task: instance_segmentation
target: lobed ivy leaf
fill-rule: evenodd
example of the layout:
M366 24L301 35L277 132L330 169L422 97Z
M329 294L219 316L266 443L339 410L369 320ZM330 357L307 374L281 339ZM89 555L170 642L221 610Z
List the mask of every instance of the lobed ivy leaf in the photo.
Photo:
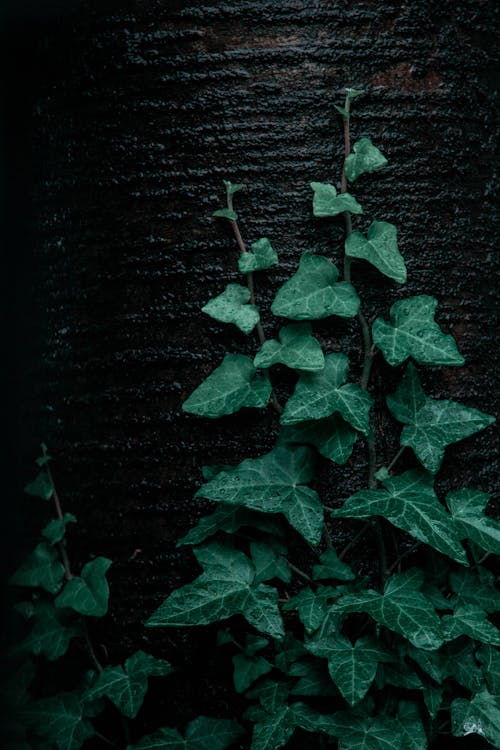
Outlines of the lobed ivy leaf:
M315 371L323 369L325 361L322 349L319 343L312 335L311 325L305 322L287 325L279 331L279 341L273 340L265 341L255 357L253 365L257 368L268 368L275 364L283 364L290 368L306 371Z
M64 588L55 600L56 606L70 608L83 615L89 616L102 617L108 610L109 589L105 574L113 562L105 557L97 557L83 567L81 577L76 576L67 581Z
M458 683L472 692L480 690L484 682L482 672L475 658L476 644L468 640L464 643L463 638L447 644L440 654L443 673L444 677L452 677Z
M376 685L381 689L386 686L390 686L402 688L408 690L423 690L422 682L416 671L412 671L410 665L407 664L403 658L397 665L380 665L377 674Z
M346 157L344 165L345 172L347 179L351 182L355 181L360 175L380 169L387 165L388 161L378 148L373 145L370 138L364 137L354 144L352 152Z
M53 545L61 541L65 536L66 526L70 523L76 523L77 519L72 513L65 513L62 519L53 519L45 526L41 533L49 541L51 545Z
M92 701L106 695L123 715L129 718L135 718L142 704L148 688L148 678L155 676L168 676L173 670L169 663L139 650L126 660L124 665L110 666L105 667L99 674L95 682L87 691L85 695L85 701Z
M335 414L330 417L318 420L305 421L292 425L283 426L279 435L278 442L282 444L291 443L314 446L321 455L340 465L345 464L351 455L354 445L359 433L354 429L339 415Z
M443 643L444 639L440 621L431 603L419 590L423 580L423 572L415 568L393 575L387 581L382 594L370 589L358 594L346 594L331 606L333 610L339 612L365 612L381 625L402 635L418 648L426 650L438 649Z
M493 574L489 571L483 570L481 578L469 570L455 570L450 573L449 579L451 588L455 595L452 604L471 604L476 605L483 609L485 612L492 613L500 611L500 593L495 587ZM447 606L450 607L450 601Z
M259 311L257 306L249 303L251 295L247 287L238 284L230 283L221 294L210 300L207 304L202 307L202 311L214 319L221 322L227 323L231 323L238 327L243 333L248 334L252 331L260 319Z
M9 580L9 584L30 587L41 588L55 595L60 590L65 573L63 565L59 561L57 551L47 542L43 541L38 545L19 568L15 572Z
M289 671L290 676L296 677L300 678L291 690L291 695L316 696L333 696L338 695L338 690L332 683L324 662L309 658L294 663L291 667Z
M333 547L326 550L320 557L321 564L317 564L313 566L313 580L333 579L342 580L354 580L356 577L349 565L341 561L338 557L336 552Z
M237 221L238 217L237 213L233 210L228 209L224 207L223 209L219 209L213 212L212 216L220 218L224 218L229 220L235 222Z
M493 645L500 646L500 634L498 630L487 618L487 613L476 605L470 604L466 604L456 608L453 615L446 615L442 618L442 622L446 640L451 641L463 635L468 636L474 640Z
M439 502L433 488L433 476L422 470L410 470L401 475L382 480L383 488L362 490L347 499L343 507L329 512L335 518L368 518L374 516L383 516L395 526L405 531L415 538L431 546L435 549L464 565L468 565L466 554L460 543L460 536L450 516Z
M238 506L225 506L221 504L213 513L201 518L197 525L190 530L185 536L178 540L177 546L199 544L218 532L234 533L244 526L250 526L275 536L280 536L282 532L281 525L272 519L267 517L261 513Z
M461 698L455 699L451 705L452 731L454 736L460 737L475 734L482 736L496 748L500 747L500 697L492 695L484 688L482 691L473 696L471 701Z
M267 679L251 690L246 694L248 698L256 698L267 713L274 713L280 709L285 703L290 691L289 683L282 680Z
M339 272L335 265L325 257L306 252L301 257L298 271L287 281L279 289L271 307L273 314L295 320L307 320L322 319L332 315L349 318L357 314L359 309L360 301L353 286L349 283L344 281L338 281Z
M446 498L446 502L462 538L468 538L484 550L500 556L500 524L492 518L483 515L490 497L489 495L478 490L464 488L448 494Z
M335 723L335 734L339 739L338 750L390 750L409 750L413 747L408 743L405 732L396 720L382 713L374 717L368 716L356 710L352 711L339 712L334 715ZM424 744L420 745L418 750L424 750L427 746L424 733Z
M246 185L241 183L232 183L228 180L223 180L223 183L226 189L226 192L229 198L230 197L239 191L246 188Z
M285 745L293 733L296 727L296 718L293 709L287 705L283 705L271 714L269 714L261 721L255 724L253 728L251 750L277 750Z
M291 572L289 563L286 557L286 547L272 538L265 542L255 542L251 543L250 548L252 560L256 570L255 582L260 583L274 578L278 578L287 584L291 579Z
M366 237L360 232L354 232L346 238L345 245L346 256L367 260L381 272L388 277L400 283L405 283L407 276L405 262L398 249L397 236L397 229L393 224L383 221L374 221L370 226Z
M236 692L241 693L245 691L248 687L260 677L266 674L272 670L272 666L263 656L254 656L250 657L243 654L236 654L232 659L234 668L233 673L233 679Z
M250 359L242 354L226 354L221 365L214 370L189 397L182 405L183 411L200 416L214 418L233 413L244 407L253 408L262 408L267 405L271 391L271 385L267 374L257 373Z
M278 256L276 252L272 247L270 241L266 238L262 238L250 245L250 252L243 252L238 259L238 266L241 273L248 273L260 270L264 270L278 263Z
M234 720L213 718L201 716L188 723L184 738L177 729L165 727L143 738L139 742L127 746L127 750L225 750L239 738L244 732L240 724Z
M60 750L79 750L85 741L95 735L95 731L90 721L86 718L85 707L78 692L61 692L54 696L40 699L31 702L20 711L20 718L26 727L34 730L36 734L48 740Z
M401 701L398 706L398 711L394 721L396 732L399 732L401 739L401 743L400 747L406 750L424 750L427 746L427 738L425 730L421 720L419 708L417 704L409 701Z
M370 395L358 385L353 383L346 383L349 366L348 358L344 354L332 353L325 356L325 367L321 372L301 374L295 388L294 392L287 402L280 419L281 423L287 425L303 421L318 419L329 416L335 412L339 413L351 426L365 434L369 432L369 414L373 401Z
M500 654L499 650L490 645L484 644L480 648L475 656L482 665L482 669L486 682L491 693L495 695L500 695Z
M319 586L314 590L308 587L302 588L299 593L293 596L283 605L283 609L291 611L297 610L301 621L307 633L311 634L321 626L328 615L331 608L331 603L343 593L343 589L324 586Z
M50 500L53 494L53 488L50 479L46 470L42 469L38 474L34 480L29 483L24 487L24 491L28 494L44 500Z
M459 352L455 340L451 335L443 333L434 319L435 312L438 304L436 299L428 295L419 295L395 303L390 309L390 323L386 323L382 318L377 318L373 324L373 342L382 352L387 362L393 366L397 366L406 360L410 356L416 361L423 364L444 365L463 365L465 361L463 357Z
M55 607L50 601L41 600L35 603L33 615L34 625L29 635L15 647L14 651L26 652L38 655L45 655L49 661L57 660L67 652L71 638L83 636L82 628L68 618L68 612Z
M323 525L323 512L320 500L316 492L303 485L311 480L313 476L314 457L310 448L300 447L278 446L268 453L258 458L245 460L229 472L223 471L199 489L196 496L231 505L241 505L251 509L269 513L282 513L293 527L311 544L316 545L320 542Z
M327 183L311 182L310 184L314 193L313 200L313 215L320 218L337 216L339 214L347 211L354 214L359 214L363 213L363 209L353 196L346 192L338 194L336 188L332 185Z
M440 468L446 446L470 436L492 424L496 420L492 416L450 400L435 400L427 397L422 390L415 367L410 363L398 389L393 395L387 397L387 404L394 417L405 425L401 434L400 445L412 447L417 457L428 471L435 474Z
M255 567L243 553L216 542L211 542L194 551L204 571L195 581L173 591L146 622L146 627L185 626L207 624L228 618L236 614L242 614L248 622L262 632L276 638L281 638L284 634L283 624L278 607L278 594L275 588L255 583Z

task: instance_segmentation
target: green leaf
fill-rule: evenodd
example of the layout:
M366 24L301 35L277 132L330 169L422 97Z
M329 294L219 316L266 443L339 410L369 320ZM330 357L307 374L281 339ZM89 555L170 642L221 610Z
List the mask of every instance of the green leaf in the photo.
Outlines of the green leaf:
M291 695L323 696L333 696L338 695L338 690L332 683L326 667L325 662L320 662L316 659L309 658L294 663L289 670L289 675L300 678L291 691Z
M487 690L483 690L474 696L471 701L461 698L454 700L451 706L452 729L453 735L459 737L477 734L483 737L495 747L500 748L500 701L499 697L492 696Z
M304 485L313 478L314 457L310 449L301 447L295 448L281 446L273 449L270 453L258 458L245 460L229 472L221 472L211 481L203 485L197 492L196 496L231 505L240 505L267 513L282 513L293 527L311 544L317 545L320 541L323 525L323 510L317 493Z
M74 577L67 582L64 588L55 601L57 607L68 607L83 615L89 616L102 617L108 610L109 589L105 575L113 561L103 557L97 557L83 567L81 577Z
M355 580L355 575L348 564L343 562L339 559L335 550L331 548L325 551L320 557L321 564L314 565L313 570L313 580L331 579L344 580Z
M443 643L443 634L439 619L432 605L419 590L423 580L423 572L414 568L404 572L391 576L386 583L383 594L370 590L354 595L345 595L332 605L333 609L340 612L365 612L380 624L402 635L418 648L426 650L438 649Z
M492 646L486 644L481 646L476 655L478 660L483 666L483 673L490 692L495 695L500 695L500 652Z
M153 627L202 625L226 619L236 614L242 614L248 622L262 632L276 638L281 638L284 634L282 619L278 607L278 594L276 589L255 582L255 567L243 553L216 542L212 542L195 550L198 560L204 569L203 574L189 584L173 591L147 621L146 626Z
M60 590L65 573L63 565L58 561L58 553L49 543L44 541L37 545L37 546L25 561L9 579L9 584L30 587L38 587L42 588L50 593L55 594Z
M283 606L283 610L297 610L301 621L305 628L307 633L311 634L322 625L330 610L332 601L338 598L342 592L342 588L338 589L325 586L318 586L315 591L308 587L302 588L299 593L291 597Z
M472 692L475 692L480 689L483 683L483 677L482 672L477 663L475 657L475 651L477 644L467 641L464 646L462 638L457 641L449 644L441 652L443 675L454 678L460 684Z
M382 318L377 318L373 325L373 342L382 352L387 362L393 366L397 366L411 356L416 361L423 364L446 365L463 365L465 360L458 350L454 338L450 335L443 333L434 319L435 312L438 304L436 299L428 295L419 295L395 303L391 308L390 314L391 322L387 324Z
M358 433L337 414L324 419L305 421L292 425L282 426L278 439L280 444L292 443L314 446L322 456L331 460L340 465L345 464L351 455Z
M365 93L365 89L356 89L351 87L347 87L343 89L345 94L346 94L348 99L351 100Z
M325 356L325 366L322 372L301 374L293 394L287 402L280 419L281 423L286 425L313 419L321 419L337 412L354 428L366 434L369 430L369 414L373 401L370 395L359 386L353 383L344 384L347 378L349 366L348 358L344 354L332 353Z
M410 644L405 644L404 651L420 668L436 682L441 683L444 678L444 664L441 652L435 652L423 651Z
M325 360L320 344L311 334L312 329L310 323L295 323L283 327L279 333L279 342L273 339L265 341L254 360L254 366L258 368L268 368L275 364L281 363L291 368L306 371L315 371L323 369Z
M250 547L252 560L256 570L255 582L260 583L274 578L278 578L287 584L291 579L291 572L289 564L286 558L286 547L275 540L270 539L266 542L257 542L251 543Z
M380 169L387 165L388 161L377 147L374 146L369 138L365 137L355 143L353 147L353 151L346 157L344 167L347 179L351 182L355 181L362 174L375 171Z
M69 513L65 513L62 519L54 519L47 524L42 531L42 535L53 545L59 542L64 538L66 527L68 523L75 523L77 520L73 514Z
M47 471L42 469L34 480L25 486L24 491L28 494L49 501L53 494L53 489Z
M212 216L227 219L231 221L237 221L238 217L237 213L235 211L226 208L222 209L219 209L213 212Z
M163 727L148 735L132 745L128 745L126 750L186 750L186 741L178 731L174 728Z
M268 713L275 713L285 702L289 694L289 683L281 680L276 680L268 679L251 689L245 697L258 699L261 705L265 708Z
M447 615L442 618L442 622L446 640L450 641L463 635L468 636L473 639L485 643L500 646L500 634L498 630L487 618L487 613L478 606L470 604L458 606L453 615Z
M34 606L34 625L30 633L13 651L24 651L38 655L44 655L51 661L57 660L67 652L71 638L82 636L82 629L68 618L68 613L53 606L51 602L40 600Z
M401 445L411 447L425 468L435 474L440 468L446 446L470 436L492 424L496 420L491 416L449 400L435 400L428 397L422 391L416 370L410 363L399 387L393 395L387 397L387 403L394 417L406 425L403 429L400 441Z
M21 712L21 719L27 728L32 728L37 734L53 742L59 750L78 750L86 740L96 735L91 722L84 718L85 713L83 704L80 698L80 694L76 692L61 692L54 696L37 700L27 705Z
M198 544L220 531L228 533L234 533L242 527L249 526L279 537L281 532L280 524L258 512L249 510L243 507L235 506L225 506L221 504L213 513L200 519L197 525L191 529L188 533L177 542L177 546Z
M236 183L232 183L227 180L223 180L223 183L226 189L226 192L229 198L230 197L239 191L246 188L246 184Z
M395 719L395 730L400 733L401 739L401 743L400 747L406 750L424 750L427 746L427 737L422 723L420 719L420 713L418 705L414 703L405 701L400 701L398 708L398 713Z
M354 711L339 712L334 715L334 724L333 728L335 735L339 737L339 750L407 750L408 746L401 728L395 720L383 713L373 718ZM419 750L425 750L426 744L420 746Z
M277 750L285 745L288 740L293 733L296 726L295 716L292 708L286 705L283 705L267 717L264 721L254 724L252 739L251 750Z
M301 257L298 271L279 289L271 308L274 315L289 318L295 320L307 320L322 319L332 315L349 318L357 314L361 302L350 282L338 281L339 272L335 265L325 257L306 252Z
M95 700L105 695L112 701L122 714L129 718L135 718L142 704L148 688L148 678L154 676L168 676L173 670L169 663L139 650L126 660L124 665L112 666L105 667L99 674L96 681L88 690L85 696L86 701Z
M243 654L236 654L232 659L234 668L233 677L236 692L241 693L245 691L255 680L272 670L272 665L264 658L260 656L249 657Z
M486 612L491 613L500 611L500 594L495 587L493 574L489 571L484 570L483 574L481 579L470 570L456 570L451 572L449 577L451 588L455 595L453 603L477 605Z
M394 225L383 221L374 221L368 229L367 238L360 232L353 232L345 241L345 251L347 256L366 260L376 267L379 271L388 277L404 284L406 280L406 269L403 257L399 253L397 241L397 230Z
M442 704L444 688L441 686L437 686L429 683L424 686L423 694L424 701L430 716L434 720L437 716L440 708Z
M225 750L243 734L244 730L236 721L225 719L218 719L201 716L188 723L184 739L177 729L165 727L143 738L137 743L128 746L126 750Z
M226 354L221 365L213 371L189 397L182 405L184 411L189 413L212 418L234 413L243 407L254 408L262 408L267 405L271 391L271 385L267 374L257 373L250 359L242 354Z
M464 488L448 494L446 502L462 537L470 539L484 550L500 556L500 524L492 518L485 516L484 512L491 496L478 490Z
M460 543L460 536L456 529L452 519L439 502L433 488L433 476L422 470L410 470L399 476L387 479L382 482L384 489L370 490L361 490L346 500L342 508L330 511L333 518L368 518L374 516L383 516L395 526L405 531L415 538L431 546L435 549L464 565L468 565L467 556Z
M339 214L347 211L354 214L359 214L363 213L363 209L353 196L346 192L338 194L336 188L331 184L316 182L309 183L314 193L313 200L313 213L316 218L333 217Z
M341 114L343 118L348 119L349 119L350 115L350 113L344 108L340 106L336 105L334 105L335 109Z
M338 633L327 638L321 637L316 638L308 642L305 646L314 656L327 658L330 676L346 700L351 706L359 702L366 694L375 677L379 662L392 660L392 656L373 639L368 637L360 638L354 645L346 638Z
M262 238L250 245L250 252L243 252L238 259L238 266L241 273L247 273L266 269L278 263L278 256L276 252L272 247L268 238Z
M214 319L221 322L235 324L244 334L249 334L254 328L260 319L258 307L253 304L248 304L251 296L248 288L238 284L230 283L226 287L224 292L209 301L201 310Z

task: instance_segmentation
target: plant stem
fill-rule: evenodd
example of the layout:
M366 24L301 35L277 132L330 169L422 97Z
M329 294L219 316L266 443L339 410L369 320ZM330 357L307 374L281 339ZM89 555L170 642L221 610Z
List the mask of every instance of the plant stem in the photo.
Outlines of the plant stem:
M387 470L390 471L399 459L404 451L406 447L407 446L401 446L400 448L390 463L387 467Z
M49 459L45 465L51 488L57 515L59 520L63 520L64 516L59 496L55 484L49 462ZM73 576L71 569L69 558L66 547L66 543L63 538L58 544L64 568L66 580L71 580ZM48 459L46 446L44 444L42 448L44 457Z
M387 576L391 574L393 570L397 567L400 562L409 555L417 548L421 545L421 541L415 543L401 554L398 557L391 565L387 570Z
M309 582L313 582L313 579L299 568L289 561L288 562L291 569L305 580Z
M117 748L117 750L120 750L120 746L116 743L103 735L100 733L94 730L95 732L95 736L97 737L105 743L114 748Z
M339 560L343 560L346 554L362 537L366 532L373 524L373 520L368 520L363 526L357 533L353 538L343 549L338 556Z

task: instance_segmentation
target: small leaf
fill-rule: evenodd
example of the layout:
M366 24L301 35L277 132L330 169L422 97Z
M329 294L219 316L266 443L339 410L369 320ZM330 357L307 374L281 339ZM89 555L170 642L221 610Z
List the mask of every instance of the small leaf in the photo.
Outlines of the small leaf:
M338 105L334 105L335 109L346 119L349 119L350 115L350 113L344 108Z
M226 189L226 192L229 197L233 195L237 192L241 190L246 188L246 184L236 183L232 183L227 180L223 180L223 183Z
M382 352L388 363L393 366L397 366L411 356L416 361L423 364L446 365L462 365L465 361L463 357L458 351L455 341L451 335L444 334L434 319L437 303L434 297L426 295L421 295L401 300L392 305L390 313L391 323L386 323L382 318L377 318L373 325L373 342Z
M59 542L64 538L66 527L68 523L75 523L77 520L73 514L69 513L65 513L62 519L54 519L47 524L42 531L42 535L53 545Z
M387 403L394 417L405 424L401 435L400 444L412 448L417 457L428 471L435 473L440 469L446 446L470 436L492 424L496 420L491 416L449 400L435 400L428 397L422 391L416 370L410 362L399 388L393 395L387 397ZM418 393L418 404L414 399Z
M345 93L346 94L348 99L351 100L365 93L365 89L356 89L351 87L347 87L343 89Z
M493 645L500 646L500 634L498 630L487 618L487 613L478 606L470 604L458 606L453 615L447 615L442 618L442 622L446 640L450 641L463 635L468 636L474 640Z
M237 213L235 211L226 208L222 209L219 209L213 212L214 217L224 218L234 222L237 221L238 217Z
M20 713L20 718L27 728L32 728L35 732L55 744L59 750L78 750L86 740L95 735L94 727L86 718L83 704L80 698L80 694L76 692L61 692L54 696L36 700L27 705Z
M367 260L381 272L388 277L400 283L405 283L407 274L404 261L398 249L397 238L397 230L394 225L383 221L375 221L370 225L366 239L361 232L354 232L346 238L345 247L346 256Z
M214 370L189 397L182 405L183 411L200 416L214 418L233 413L244 407L253 408L262 408L267 405L271 391L271 385L267 374L258 374L249 358L240 354L226 354L221 365Z
M349 318L357 314L360 305L360 301L353 286L349 282L338 281L339 272L335 265L325 257L315 255L306 251L301 258L298 271L279 289L271 308L274 315L289 318L295 320L308 320L321 319L334 315Z
M500 524L492 518L483 515L490 497L489 495L478 490L464 488L448 494L446 502L462 537L471 540L484 550L500 555Z
M321 564L314 565L313 570L313 580L331 579L344 580L355 580L355 575L349 565L339 560L335 550L332 547L323 553L320 557Z
M24 489L26 493L44 500L50 500L53 494L53 489L47 471L42 470L33 481L27 484Z
M442 686L437 686L430 683L424 686L423 693L424 701L431 718L435 719L437 716L442 703L444 690Z
M469 641L464 644L462 638L449 644L443 649L441 654L443 673L445 676L452 677L460 684L472 692L478 691L483 683L483 677L482 672L477 663L475 657L475 651L478 645Z
M451 706L452 729L453 735L459 737L477 734L483 737L495 747L500 747L500 704L499 697L492 696L486 689L473 696L471 701L461 698L454 700Z
M252 304L248 304L250 299L250 291L245 287L238 284L229 283L226 287L224 292L209 301L201 310L214 319L221 322L235 324L244 334L249 334L254 328L260 319L258 307Z
M238 259L238 266L241 273L247 273L266 269L278 263L278 256L276 252L272 247L268 238L263 238L251 244L249 252L243 252Z
M291 691L291 695L314 696L334 696L339 694L337 688L333 685L324 662L318 662L318 659L304 659L299 662L295 662L290 668L289 675L300 678Z
M312 335L310 324L304 322L287 325L279 331L279 342L273 339L265 341L254 360L254 366L258 368L268 368L275 364L281 363L290 368L306 371L313 371L322 370L325 362L323 352L319 343Z
M243 654L236 654L232 659L234 668L233 679L236 692L241 693L245 691L255 680L272 670L272 665L264 658L260 656L248 657Z
M83 615L101 617L106 613L108 608L109 590L105 575L113 561L103 557L97 557L83 567L81 577L74 577L67 582L64 588L55 601L56 606L70 608Z
M42 588L50 593L55 594L60 590L65 573L63 565L59 562L57 551L47 542L41 542L28 557L25 561L11 577L8 582L13 585Z
M353 196L346 192L338 194L336 188L331 184L316 182L311 182L310 185L314 192L313 203L313 212L314 216L319 218L335 216L346 211L355 214L359 214L363 213L363 209Z
M345 464L351 455L358 433L338 415L334 414L333 416L318 420L305 421L292 425L283 426L279 435L279 443L292 443L314 446L322 456L331 460L340 465Z
M322 625L330 610L332 602L339 597L342 592L342 588L335 589L331 587L323 586L318 586L315 591L308 587L302 588L299 593L291 597L283 606L283 610L298 610L299 617L308 634L312 633Z
M353 152L348 155L345 160L345 172L347 179L351 182L355 181L360 175L380 169L387 165L388 161L383 155L378 148L374 146L369 138L365 137L355 143L353 147Z
M34 606L34 625L30 633L13 651L27 652L39 655L43 654L48 660L53 661L58 659L66 653L72 638L82 636L82 629L68 618L68 612L54 607L51 602L40 600Z
M333 353L325 356L325 366L322 371L315 373L302 373L293 394L287 402L280 419L282 424L287 425L307 420L323 418L337 412L354 428L367 435L369 428L369 415L373 400L369 394L356 384L350 383L344 384L347 378L349 365L347 357L343 354Z
M279 537L282 533L281 525L277 521L258 512L249 510L243 507L221 505L213 513L200 519L199 523L177 542L177 546L199 544L219 531L234 533L242 527L249 526ZM225 467L230 469L233 467Z

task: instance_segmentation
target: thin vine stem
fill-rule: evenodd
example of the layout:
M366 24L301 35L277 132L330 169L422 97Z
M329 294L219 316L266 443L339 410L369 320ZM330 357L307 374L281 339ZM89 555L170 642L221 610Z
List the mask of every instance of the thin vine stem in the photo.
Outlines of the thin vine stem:
M64 516L61 503L54 480L50 465L46 447L44 444L42 447L44 458L46 459L46 463L45 467L52 491L52 495L57 515L59 520L63 520ZM67 552L66 543L64 539L57 543L59 549L64 568L65 577L69 582L73 577L69 557Z
M289 561L288 562L289 566L294 572L305 580L312 584L313 580L313 579L307 574L299 568Z
M406 447L407 446L401 446L400 448L392 460L387 467L387 471L390 471L397 462L403 453Z

